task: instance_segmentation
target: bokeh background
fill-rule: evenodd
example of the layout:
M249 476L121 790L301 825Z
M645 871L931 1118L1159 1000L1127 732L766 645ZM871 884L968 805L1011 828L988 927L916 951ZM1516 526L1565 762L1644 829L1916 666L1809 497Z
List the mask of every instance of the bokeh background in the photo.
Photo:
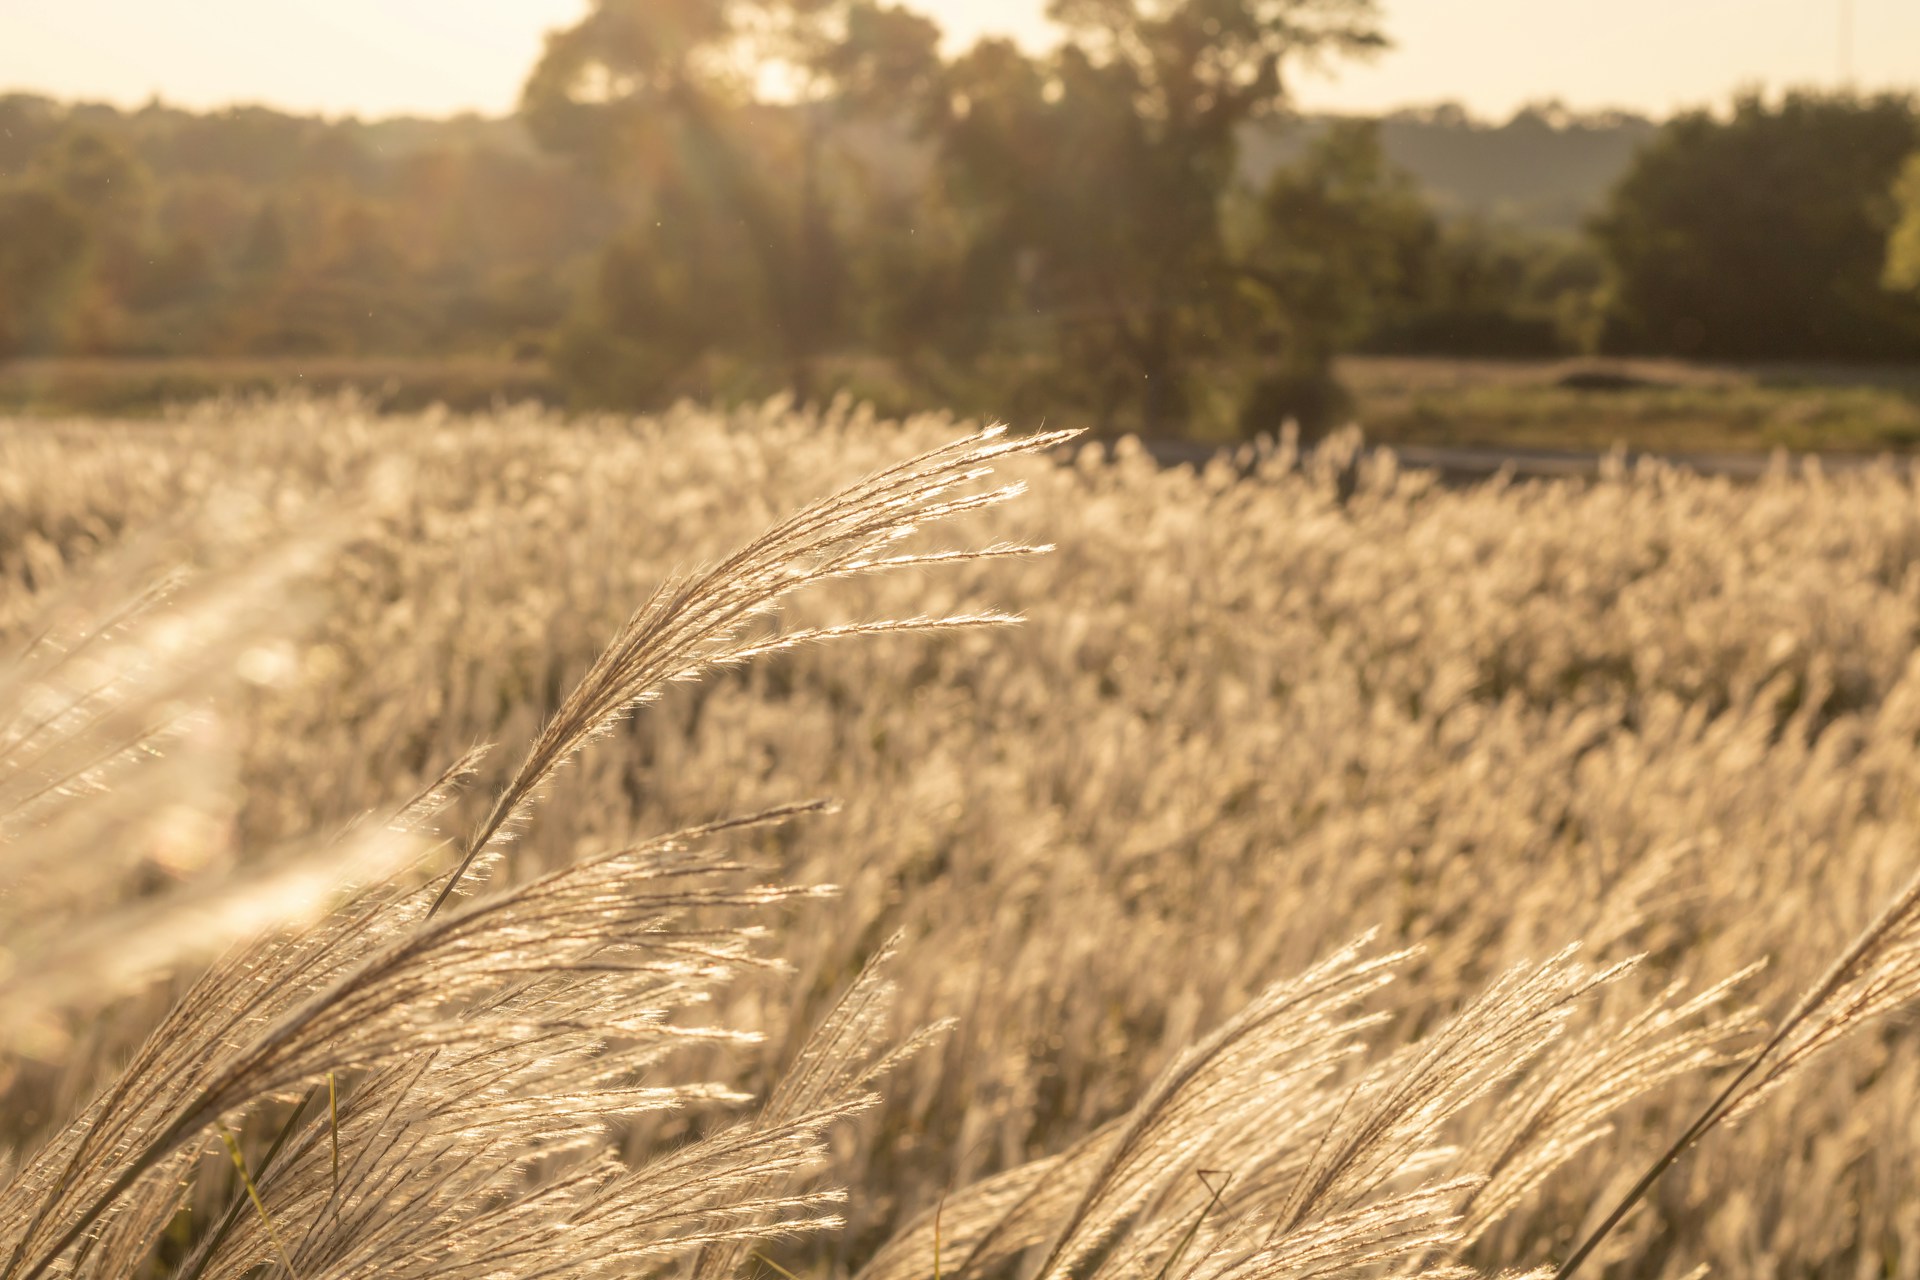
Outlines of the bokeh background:
M575 1276L872 1280L1303 1280L1307 1276L1546 1277L1597 1238L1591 1277L1920 1277L1920 501L1920 396L1920 10L1909 0L924 0L529 0L525 3L0 0L0 1243L0 1280ZM677 828L823 796L837 810L732 838L745 877L838 891L685 902L688 927L764 930L695 948L701 984L663 994L618 959L657 928L596 857ZM690 1201L645 1177L697 1166L753 1107L914 1042L862 1119L835 1110L765 1178L719 1156ZM1588 1234L1754 1056L1764 1027L1787 1028L1754 1107L1683 1155L1615 1234ZM770 1230L751 1266L700 1232L753 1233L794 1161L844 1196L841 1230ZM416 946L434 876L470 856L486 930L442 951ZM611 636L652 637L661 686L585 681ZM732 1034L629 1058L627 1037L681 1011ZM547 1262L501 1252L494 1225L530 1204ZM781 520L924 449L934 457L793 524ZM753 592L832 577L726 637ZM860 1010L819 1056L802 1048L847 990ZM960 496L990 461L1025 494ZM932 617L967 625L780 645ZM524 822L491 823L498 794L538 796ZM532 877L572 867L580 915ZM673 575L701 563L731 568L683 593ZM880 986L855 979L899 937ZM964 444L992 416L1015 432Z
M141 411L231 388L361 386L391 407L533 398L577 409L848 392L891 412L930 408L1210 441L1250 437L1296 419L1311 435L1354 416L1384 441L1681 450L1905 447L1920 438L1911 363L1920 357L1920 12L1897 0L1773 0L1526 4L1513 0L1188 0L1172 5L1073 0L628 0L373 4L14 0L0 18L0 309L0 405Z

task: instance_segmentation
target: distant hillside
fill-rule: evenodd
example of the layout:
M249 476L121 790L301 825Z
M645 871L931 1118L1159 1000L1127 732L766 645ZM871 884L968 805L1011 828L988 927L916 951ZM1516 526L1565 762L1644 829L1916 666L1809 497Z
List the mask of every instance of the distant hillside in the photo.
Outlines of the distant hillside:
M1542 231L1573 231L1597 208L1626 169L1636 149L1656 132L1659 124L1642 116L1613 112L1579 116L1553 106L1527 108L1500 125L1474 120L1460 106L1443 106L1399 111L1381 119L1382 140L1389 157L1417 179L1437 210L1448 217L1474 217L1504 225ZM1258 182L1299 153L1327 117L1310 117L1297 122L1266 124L1243 139L1244 165L1249 177Z
M459 354L529 360L546 351L601 268L603 249L630 219L624 196L534 145L522 123L510 118L327 120L250 106L196 113L154 102L134 110L0 92L0 356L425 357ZM1577 117L1535 108L1493 126L1451 107L1393 114L1381 123L1387 155L1417 178L1438 211L1539 235L1572 231L1597 207L1655 124L1632 116ZM849 201L914 194L935 179L931 146L904 121L857 124L843 140L864 173L841 186ZM1246 175L1258 182L1301 151L1328 117L1262 126L1244 136ZM780 137L783 121L767 119L761 132Z
M488 154L507 164L537 164L540 160L520 121L466 115L448 119L318 120L251 106L197 115L156 104L133 113L95 104L60 104L34 95L0 95L0 180L21 176L44 147L71 125L89 126L126 138L156 172L231 170L245 181L260 181L314 168L320 152L366 167L391 166L430 153ZM1579 115L1554 106L1532 107L1499 124L1476 120L1455 104L1398 111L1380 120L1388 157L1415 176L1438 211L1448 217L1474 217L1522 229L1568 232L1579 227L1625 170L1635 150L1659 128L1651 119L1620 112ZM1312 116L1253 127L1242 139L1245 171L1257 183L1298 154L1331 117ZM919 182L926 164L915 142L869 125L861 147Z
M498 357L534 353L564 319L599 250L623 223L618 202L571 166L537 151L519 120L462 116L449 119L330 120L250 106L198 113L155 102L133 110L0 92L0 268L26 262L0 274L0 355L409 356L480 353Z

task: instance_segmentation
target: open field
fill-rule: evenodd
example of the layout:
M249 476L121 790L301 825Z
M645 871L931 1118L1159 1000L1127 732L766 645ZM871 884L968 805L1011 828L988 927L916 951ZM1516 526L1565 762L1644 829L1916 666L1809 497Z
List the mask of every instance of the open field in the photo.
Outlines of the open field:
M1618 444L1634 450L1677 453L1909 451L1920 444L1920 370L1816 365L1714 366L1655 360L1524 362L1357 358L1342 367L1370 438L1393 443L1483 445L1604 452Z
M550 778L524 829L479 860L488 894L678 827L824 796L839 809L732 836L750 883L840 886L833 898L727 890L682 906L697 926L755 921L788 974L745 965L728 934L669 935L733 979L677 971L668 1020L759 1033L758 1042L693 1040L621 1085L706 1081L789 1099L805 1034L896 930L892 1003L846 1025L887 1045L948 1018L953 1028L879 1081L879 1106L826 1130L822 1182L848 1188L842 1229L790 1229L756 1248L799 1276L995 1278L1025 1260L1049 1280L1483 1274L1559 1263L1920 867L1920 494L1904 466L1728 483L1645 466L1603 481L1446 488L1340 438L1306 460L1281 447L1234 467L1162 468L1123 442L1113 460L1001 459L1031 490L1015 502L957 511L913 547L1055 543L1048 556L976 559L819 583L780 614L777 635L874 619L1019 610L1024 624L810 643L669 687ZM439 827L474 831L539 730L631 613L674 571L717 561L808 502L964 429L768 407L564 421L544 411L375 416L344 402L288 400L151 421L0 419L0 635L79 630L172 562L196 567L155 629L119 622L106 654L149 683L144 713L188 717L163 754L44 814L22 805L21 725L47 713L31 681L1 679L0 869L43 896L0 966L0 1278L24 1218L84 1129L66 1129L209 957L117 928L96 953L76 921L204 896L196 938L278 917L221 896L394 808L488 741ZM578 1023L576 997L493 978L362 1010L395 1057L317 1037L260 1098L215 1109L261 1184L250 1209L214 1128L167 1159L77 1272L97 1276L155 1239L164 1276L236 1205L209 1275L498 1275L500 1208L609 1132L644 1176L726 1134L722 1100L685 1096L680 1112L590 1100L641 1024L594 1010L618 1035L543 1064L530 989ZM1583 1276L1920 1276L1920 1039L1902 1002L1920 990L1920 924L1908 913L1810 1008L1766 1097L1679 1162ZM607 1260L706 1279L748 1257L697 1240L829 1206L770 1200L806 1146L790 1134L779 1166L716 1177L686 1227L640 1213ZM205 1065L291 1018L365 939L290 891L280 947L221 987L272 1007L223 1030ZM592 1275L604 1206L666 1203L659 1180L563 1203L571 1274ZM565 904L607 927L651 880ZM267 1161L276 1128L304 1093L294 1156ZM513 948L547 946L534 914L513 920ZM407 881L394 946L422 926ZM392 1064L445 1083L422 1103ZM485 938L443 962L469 976ZM568 952L582 973L621 950Z
M1605 452L1618 444L1637 451L1695 454L1792 451L1907 452L1920 445L1920 369L1809 365L1754 367L1691 365L1673 361L1508 361L1353 356L1339 366L1369 440L1387 443ZM438 402L464 411L529 401L564 404L565 393L539 361L283 357L167 360L35 359L0 363L0 410L40 416L71 414L145 415L212 397L294 391L324 395L352 387L382 411L414 411ZM825 376L902 413L926 397L883 360L867 359L828 369ZM1200 433L1215 438L1231 431L1232 397L1217 406L1200 397L1211 422ZM1057 425L1073 425L1058 405L1039 404L1034 411ZM981 389L956 388L970 400L992 401ZM1006 415L1020 406L993 404L990 411ZM1604 385L1578 385L1598 372Z
M424 359L319 356L259 358L33 358L0 362L0 411L57 417L78 413L147 416L219 396L246 397L290 393L328 395L352 389L380 408L397 411L418 410L436 403L467 410L487 409L495 402L558 401L559 395L541 362L482 359Z

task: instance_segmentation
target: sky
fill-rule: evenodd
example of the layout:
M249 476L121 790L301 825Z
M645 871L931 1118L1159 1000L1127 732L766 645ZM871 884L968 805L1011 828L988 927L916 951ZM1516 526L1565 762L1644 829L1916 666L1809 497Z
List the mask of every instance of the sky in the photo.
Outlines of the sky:
M579 18L587 0L0 0L0 88L137 105L153 96L195 109L246 101L329 115L446 114L466 109L496 114L510 109L547 30ZM1661 116L1677 108L1722 103L1739 88L1838 84L1849 68L1860 87L1920 90L1920 0L1383 0L1386 29L1397 48L1369 63L1296 77L1295 98L1306 109L1364 112L1457 100L1482 117L1502 119L1524 103L1556 98L1577 109L1621 107ZM989 33L1007 33L1038 49L1049 40L1040 0L917 0L912 6L938 19L955 46ZM1849 11L1853 38L1841 40Z

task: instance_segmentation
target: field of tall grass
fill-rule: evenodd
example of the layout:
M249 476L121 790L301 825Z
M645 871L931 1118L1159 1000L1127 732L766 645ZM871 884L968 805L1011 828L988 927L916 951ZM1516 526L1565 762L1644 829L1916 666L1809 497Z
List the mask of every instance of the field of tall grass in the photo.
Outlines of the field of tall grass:
M1595 481L1443 487L1339 436L1308 456L1266 444L1197 472L1066 442L783 407L567 422L538 410L376 417L350 401L279 400L149 421L0 421L0 1080L0 1277L857 1277L861 1280L1260 1280L1329 1275L1920 1276L1920 892L1920 494L1908 469L1782 469L1754 486L1642 467Z

